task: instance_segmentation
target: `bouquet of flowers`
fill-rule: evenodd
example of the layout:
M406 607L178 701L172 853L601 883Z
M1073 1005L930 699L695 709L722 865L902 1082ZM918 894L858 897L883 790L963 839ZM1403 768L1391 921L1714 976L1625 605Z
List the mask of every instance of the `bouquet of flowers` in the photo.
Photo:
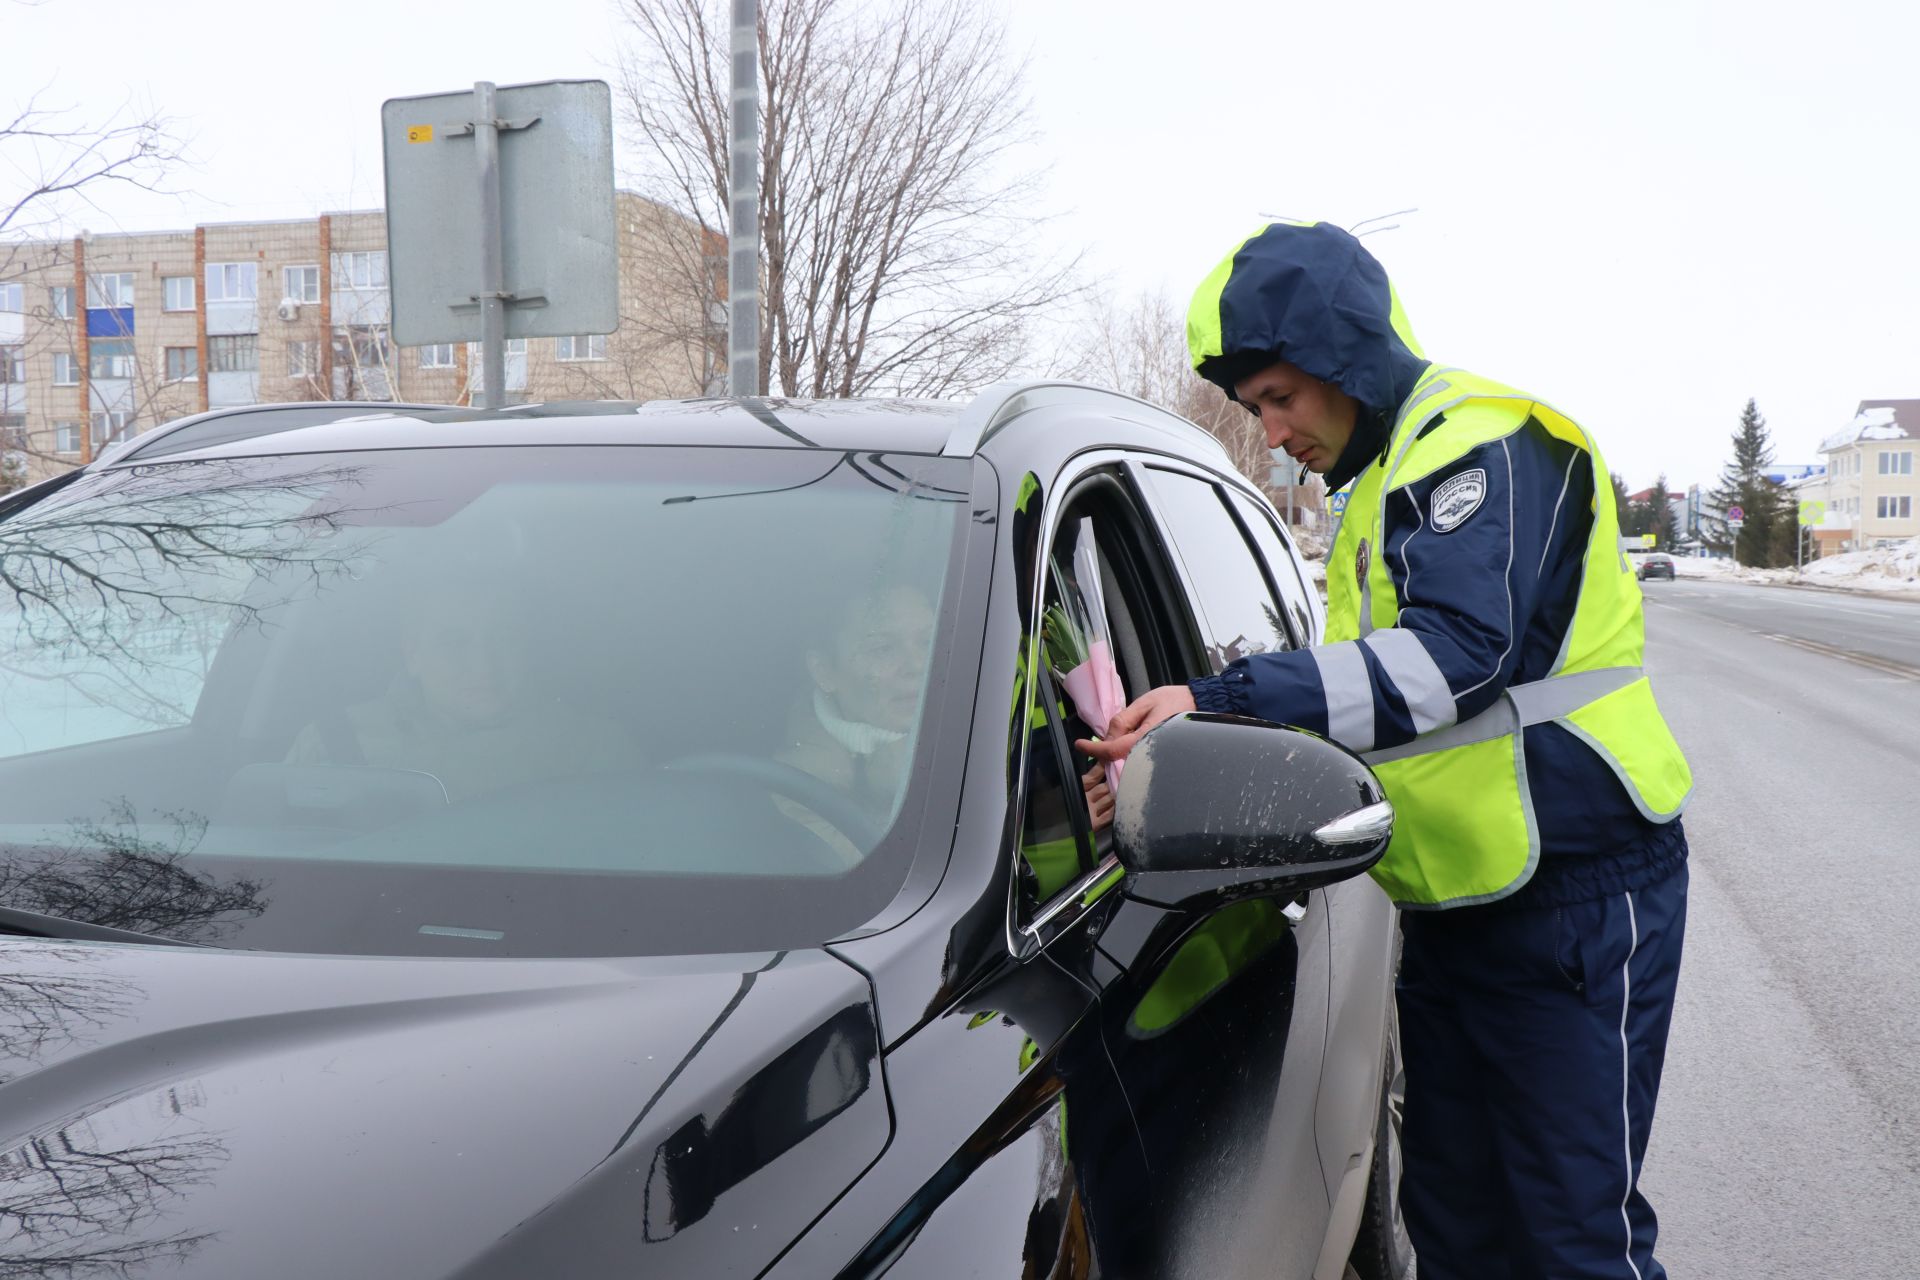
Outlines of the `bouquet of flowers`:
M1099 736L1105 736L1113 716L1128 703L1115 663L1107 630L1104 597L1091 519L1083 519L1080 525L1073 555L1074 575L1079 588L1075 602L1084 602L1087 613L1077 618L1065 603L1049 606L1042 618L1042 637L1050 665L1063 672L1060 680L1078 715ZM1123 761L1115 761L1106 766L1108 786L1116 792Z

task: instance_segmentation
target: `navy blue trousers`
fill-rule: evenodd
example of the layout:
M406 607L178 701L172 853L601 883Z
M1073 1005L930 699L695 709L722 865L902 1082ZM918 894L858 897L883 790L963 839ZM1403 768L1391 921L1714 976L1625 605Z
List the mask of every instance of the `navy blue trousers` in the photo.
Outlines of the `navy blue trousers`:
M1675 874L1638 890L1560 908L1403 913L1404 948L1397 994L1406 1078L1402 1204L1422 1280L1661 1280L1667 1275L1654 1257L1656 1214L1636 1187L1657 1099L1682 951L1688 879L1684 863Z

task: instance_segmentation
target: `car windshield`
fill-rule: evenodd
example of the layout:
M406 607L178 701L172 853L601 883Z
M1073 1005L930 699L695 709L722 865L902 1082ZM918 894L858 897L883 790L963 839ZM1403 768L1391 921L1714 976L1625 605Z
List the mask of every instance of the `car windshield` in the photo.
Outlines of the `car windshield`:
M727 448L441 448L168 462L91 474L0 524L0 906L225 946L361 954L558 955L711 952L814 944L864 922L899 889L922 825L932 731L926 698L945 662L973 463L930 457Z

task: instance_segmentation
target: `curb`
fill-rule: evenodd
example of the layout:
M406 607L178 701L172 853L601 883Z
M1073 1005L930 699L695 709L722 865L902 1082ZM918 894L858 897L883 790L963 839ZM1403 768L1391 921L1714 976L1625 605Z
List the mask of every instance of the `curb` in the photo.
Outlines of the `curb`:
M1687 581L1699 583L1715 583L1776 589L1790 589L1846 595L1914 604L1920 604L1920 588L1891 591L1828 585L1801 581L1786 582L1757 581L1688 576Z

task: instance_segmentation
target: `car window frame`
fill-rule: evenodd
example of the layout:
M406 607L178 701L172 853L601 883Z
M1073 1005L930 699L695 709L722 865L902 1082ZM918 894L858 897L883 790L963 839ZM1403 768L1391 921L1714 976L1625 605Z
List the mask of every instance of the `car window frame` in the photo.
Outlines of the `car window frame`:
M1047 594L1056 535L1075 506L1093 491L1106 489L1122 523L1121 541L1133 541L1125 554L1143 561L1124 568L1161 581L1139 584L1169 617L1162 618L1167 633L1159 638L1173 649L1166 662L1196 673L1205 668L1204 652L1190 594L1156 519L1149 512L1150 502L1129 466L1136 455L1129 450L1107 449L1080 454L1059 469L1043 507L1041 540L1033 552L1031 599L1025 602L1035 625L1025 638L1027 671L1037 671L1042 660L1038 622ZM1033 733L1025 730L1015 773L1011 823L1000 855L1014 873L1009 878L1006 921L1008 951L1018 960L1032 959L1082 920L1121 882L1124 873L1116 850L1111 850L1091 868L1048 898L1030 905L1023 902L1016 862L1021 856L1018 843L1025 828ZM1020 725L1030 725L1041 681L1028 678L1017 713ZM1083 799L1070 804L1077 837L1093 838ZM1049 740L1061 737L1057 719L1048 712ZM1112 566L1116 579L1123 576L1122 565Z

